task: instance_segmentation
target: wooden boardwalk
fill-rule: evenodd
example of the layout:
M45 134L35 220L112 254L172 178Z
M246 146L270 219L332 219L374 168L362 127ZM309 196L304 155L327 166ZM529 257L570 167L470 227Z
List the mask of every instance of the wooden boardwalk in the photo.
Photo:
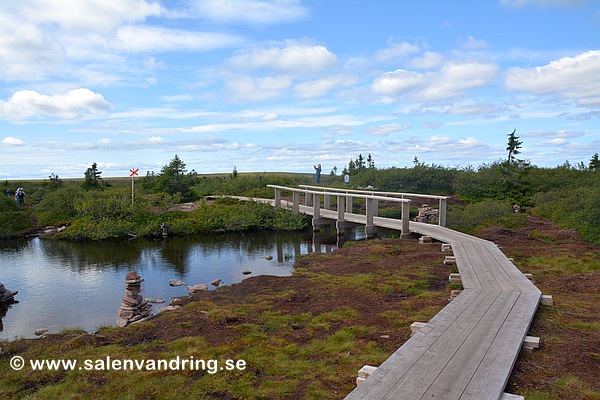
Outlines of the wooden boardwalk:
M438 226L410 222L411 231L451 244L464 290L379 367L369 378L345 398L349 399L501 399L507 382L539 303L541 293L514 265L498 248L494 243Z
M531 282L501 251L494 243L437 225L409 222L410 231L451 245L464 290L384 362L360 385L347 396L347 400L384 399L444 399L495 400L509 397L504 390L540 301L541 293ZM406 226L401 220L375 216L370 218L342 210L342 220L363 224L369 222L375 226L401 230ZM279 200L281 205L286 205L297 211L323 218L337 220L341 216L337 211L299 204L299 196L294 196L295 204ZM315 204L321 204L315 193ZM269 200L271 204L278 205L277 201Z

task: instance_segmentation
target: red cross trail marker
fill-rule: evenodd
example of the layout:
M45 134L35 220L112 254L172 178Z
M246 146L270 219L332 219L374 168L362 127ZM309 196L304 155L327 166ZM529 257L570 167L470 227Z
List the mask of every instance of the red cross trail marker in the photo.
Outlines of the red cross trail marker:
M132 205L134 202L134 177L138 175L139 168L135 168L137 169L130 169L130 177L132 177Z

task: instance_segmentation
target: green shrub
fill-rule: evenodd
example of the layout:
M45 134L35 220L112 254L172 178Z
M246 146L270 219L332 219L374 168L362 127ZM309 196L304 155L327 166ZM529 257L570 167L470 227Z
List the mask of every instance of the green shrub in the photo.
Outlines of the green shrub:
M74 186L69 188L62 188L46 193L41 201L33 207L38 220L38 225L42 226L53 225L60 225L66 223L71 219L77 215L77 211L75 207L75 200L81 197L85 192L80 188Z
M452 206L448 207L447 218L447 225L454 229L467 232L471 232L479 225L489 220L505 218L510 218L514 216L512 206L510 202L487 200L477 203L470 204L463 206Z
M587 180L586 185L570 188L565 188L552 191L545 193L539 193L533 196L533 201L537 211L543 216L552 219L562 226L568 228L576 229L582 236L586 240L596 244L600 244L600 174L596 173Z
M29 219L30 210L27 208L19 207L13 197L2 195L0 198L0 238L11 238L19 236L19 231L24 229L30 226Z

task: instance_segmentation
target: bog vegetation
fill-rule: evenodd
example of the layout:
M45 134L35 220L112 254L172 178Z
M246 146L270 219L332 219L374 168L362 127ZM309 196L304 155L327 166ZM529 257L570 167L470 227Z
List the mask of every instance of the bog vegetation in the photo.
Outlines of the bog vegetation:
M303 217L257 203L219 200L210 204L203 200L205 196L222 194L269 198L275 196L268 184L295 186L299 184L314 184L314 176L310 174L265 173L240 174L235 170L229 175L200 175L195 170L188 171L184 162L177 155L158 173L137 178L133 203L131 197L131 184L129 179L103 179L95 163L83 173L83 182L65 182L53 173L48 179L21 183L27 194L25 207L19 207L12 197L2 196L0 203L0 237L15 237L35 227L67 225L67 229L55 236L66 239L81 240L131 236L160 236L162 223L171 235L265 229L299 229L307 225ZM514 226L523 222L523 218L513 213L513 204L519 204L523 210L535 212L552 219L564 227L577 229L589 242L600 244L600 164L597 153L586 163L572 164L568 162L553 168L541 168L516 158L521 142L509 135L509 159L473 167L458 168L424 163L415 158L411 167L399 168L377 168L371 155L351 160L341 173L350 176L350 187L371 187L384 191L395 191L455 196L456 200L448 209L448 226L471 233L483 222ZM322 177L321 185L347 187L343 176L337 175L335 166L330 174ZM198 208L192 212L175 211L172 207L180 203L198 201ZM4 181L0 186L3 192L9 189L14 192L19 183Z

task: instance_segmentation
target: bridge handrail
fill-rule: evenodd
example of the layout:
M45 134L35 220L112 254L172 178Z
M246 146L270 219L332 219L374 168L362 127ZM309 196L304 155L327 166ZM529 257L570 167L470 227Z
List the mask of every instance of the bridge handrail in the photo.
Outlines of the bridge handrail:
M352 189L336 188L316 186L306 185L299 185L297 186L312 189L326 189L330 191L342 192L349 193L370 193L375 195L390 196L403 196L421 198L429 198L439 200L445 199L446 201L452 197L447 196L420 194L411 193L393 192L378 191L362 189Z
M346 214L352 214L352 198L362 198L366 200L366 218L365 231L368 237L375 232L374 218L378 215L378 201L390 201L401 203L402 207L401 213L402 229L402 235L409 235L409 231L410 199L394 198L369 194L359 194L353 193L333 192L310 190L306 188L292 188L284 186L274 185L268 185L266 186L275 189L275 198L274 203L275 207L279 207L282 203L281 194L284 191L291 191L293 199L291 203L293 212L300 212L300 194L303 193L305 198L306 206L312 205L313 227L318 226L321 218L321 213L320 196L323 196L324 209L329 210L331 196L335 196L338 198L337 207L337 218L338 224L346 219ZM340 201L343 197L346 201Z
M284 190L301 193L310 194L326 195L335 196L343 195L344 193L336 191L330 192L310 190L297 188L293 188L284 186L274 185L268 184L267 187L277 189ZM355 198L371 199L378 200L391 201L405 203L409 203L412 201L409 199L387 197L385 196L363 194L363 195L351 193L345 193L350 195ZM298 185L303 187L306 185Z
M329 191L345 193L350 196L359 197L358 193L369 193L373 196L380 196L377 200L392 201L392 199L398 197L387 197L390 196L401 196L400 198L404 199L404 196L416 198L429 198L438 200L438 225L442 226L446 226L446 220L448 201L451 197L447 196L431 195L409 193L391 192L373 191L338 188L334 188L318 186L304 185L298 185L301 187L314 190L315 189L323 190L327 189Z

